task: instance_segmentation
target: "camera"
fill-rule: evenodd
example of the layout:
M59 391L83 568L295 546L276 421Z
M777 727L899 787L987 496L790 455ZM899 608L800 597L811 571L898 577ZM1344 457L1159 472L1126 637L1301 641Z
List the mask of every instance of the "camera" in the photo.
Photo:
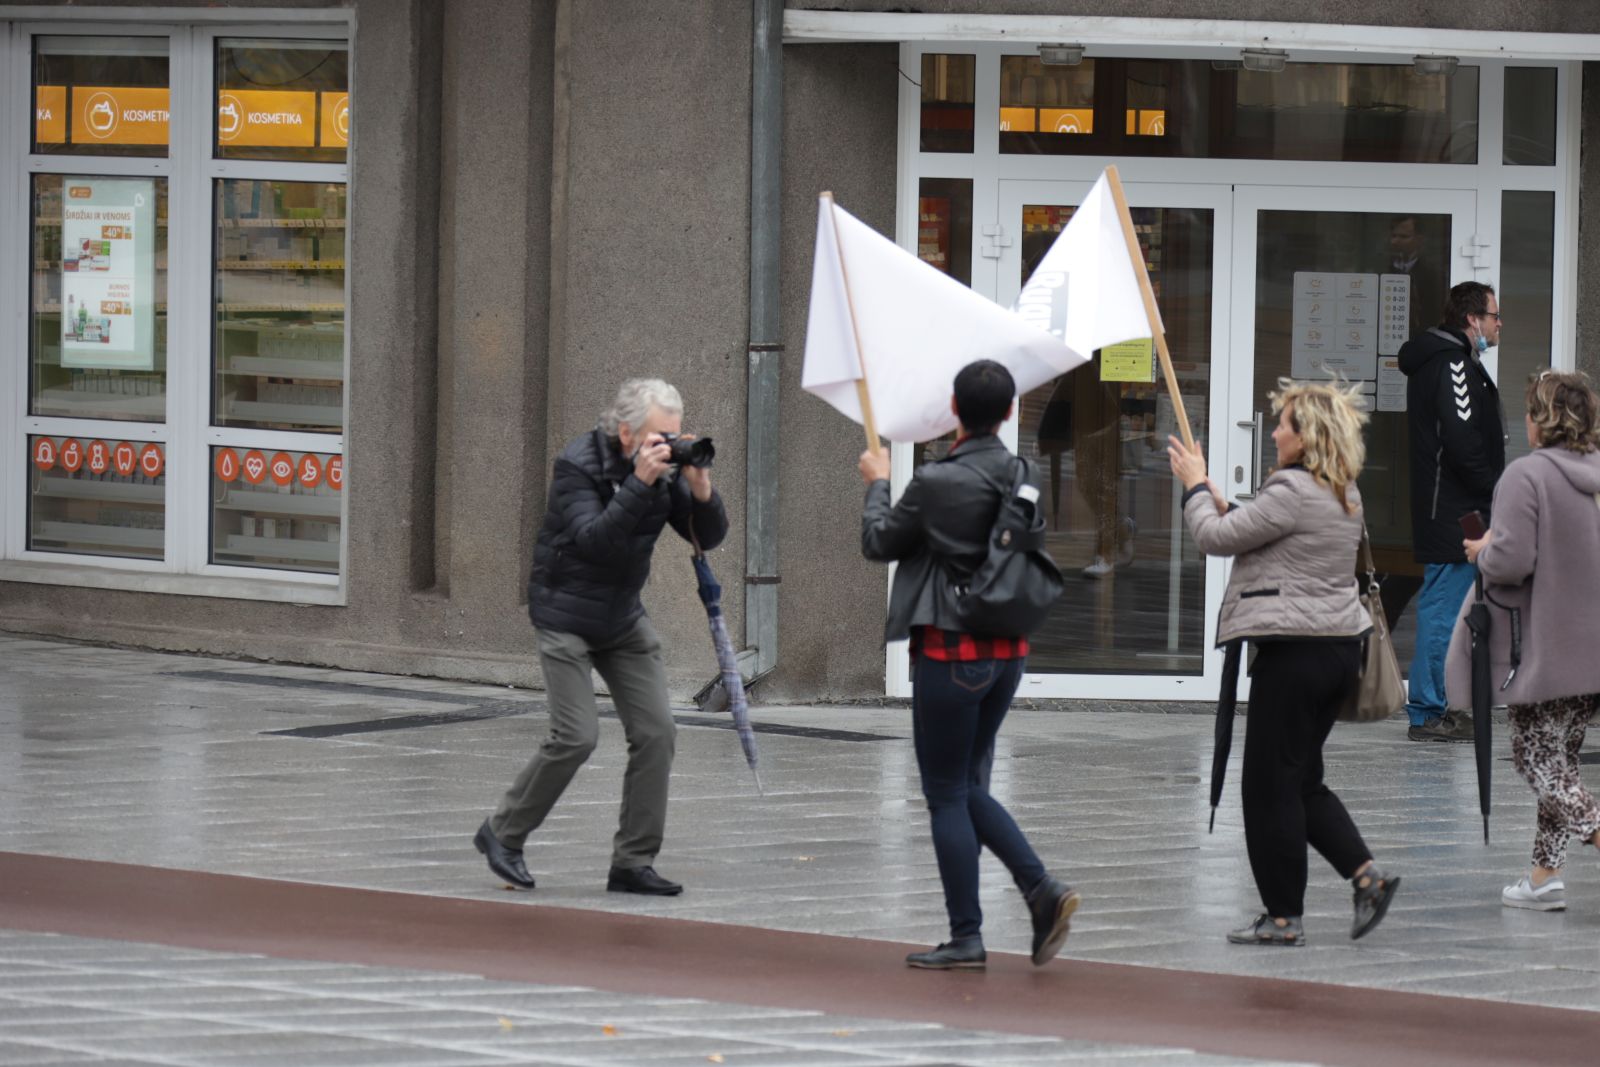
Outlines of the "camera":
M688 466L698 468L710 468L713 463L715 450L711 437L686 438L679 434L662 434L662 439L670 448L670 463L679 466Z

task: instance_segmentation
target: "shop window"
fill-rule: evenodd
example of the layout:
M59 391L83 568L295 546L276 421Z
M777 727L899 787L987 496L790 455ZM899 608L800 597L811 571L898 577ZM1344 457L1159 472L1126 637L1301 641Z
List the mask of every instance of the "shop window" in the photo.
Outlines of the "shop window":
M1503 162L1508 165L1553 166L1556 161L1557 71L1554 67L1536 68L1510 67L1505 70L1505 92Z
M32 368L30 410L35 415L165 422L166 377L167 179L44 174L32 178L32 275L29 329Z
M165 540L165 457L162 443L73 437L32 436L28 439L29 491L28 548L39 551L158 560L163 557Z
M922 57L921 80L921 120L920 149L925 152L972 153L974 145L976 58L970 55L926 54Z
M68 154L82 156L167 156L169 143L170 109L168 42L166 38L41 36L34 39L33 64L33 152L40 154Z
M212 520L211 561L215 563L337 574L340 556L342 457L334 454L253 449L217 448L212 451Z
M1059 154L1077 151L1070 143L1084 140L1095 132L1096 114L1095 84L1097 61L1088 59L1075 66L1044 65L1036 56L1004 56L1001 65L1000 118L1000 146L1002 152Z
M0 230L27 249L27 271L6 278L27 297L12 343L14 381L27 383L15 409L7 462L27 465L4 537L29 567L37 554L95 564L82 581L102 585L117 567L145 570L139 587L257 596L264 579L334 587L342 575L346 353L347 165L350 119L347 43L309 38L229 38L202 27L179 27L160 37L38 36L0 24L0 34L22 33L33 60L31 159L21 150L2 157L26 210L0 216ZM168 87L169 58L189 76ZM306 591L324 603L338 594Z
M1498 378L1508 422L1507 460L1527 453L1528 447L1517 416L1523 406L1523 388L1530 375L1551 364L1554 339L1552 333L1554 290L1555 232L1555 195L1548 191L1508 191L1502 194L1501 275L1498 299L1503 320L1499 354Z
M339 163L345 161L350 129L350 112L347 47L343 42L224 40L218 43L216 150L217 158Z
M1289 63L1280 73L1246 71L1204 61L1096 58L1073 67L1045 66L1034 55L1002 58L1000 89L1000 152L1010 153L1458 164L1477 162L1478 68L1463 65L1450 75L1420 75L1410 65Z
M339 431L343 424L345 247L345 190L343 184L224 179L216 183L215 425L323 432Z

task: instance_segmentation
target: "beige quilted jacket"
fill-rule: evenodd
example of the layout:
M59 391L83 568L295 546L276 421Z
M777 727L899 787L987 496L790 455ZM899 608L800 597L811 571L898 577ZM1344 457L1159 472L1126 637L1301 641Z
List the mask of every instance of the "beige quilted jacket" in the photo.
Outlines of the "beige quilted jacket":
M1271 474L1253 501L1219 516L1210 493L1203 489L1188 498L1184 506L1185 521L1198 547L1207 555L1235 557L1219 617L1217 644L1241 638L1303 638L1358 637L1371 629L1370 619L1359 600L1355 566L1363 522L1358 489L1352 485L1348 490L1355 512L1347 514L1332 493L1304 469L1293 466Z

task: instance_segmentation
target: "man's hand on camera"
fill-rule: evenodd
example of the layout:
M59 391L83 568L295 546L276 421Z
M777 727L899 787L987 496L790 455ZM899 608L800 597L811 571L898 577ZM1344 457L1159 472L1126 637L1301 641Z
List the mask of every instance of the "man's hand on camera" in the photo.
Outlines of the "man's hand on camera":
M644 485L653 485L660 476L670 470L670 447L660 434L650 434L636 454L634 460L634 474ZM707 485L709 492L709 481Z

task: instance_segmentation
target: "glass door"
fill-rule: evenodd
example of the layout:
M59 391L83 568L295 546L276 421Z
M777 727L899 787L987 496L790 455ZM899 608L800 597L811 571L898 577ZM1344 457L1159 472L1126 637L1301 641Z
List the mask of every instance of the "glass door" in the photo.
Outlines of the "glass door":
M1165 443L1176 422L1149 338L1095 353L1090 363L1021 397L1017 418L1007 426L1008 443L1039 465L1051 549L1069 584L1050 621L1033 637L1025 695L1117 699L1201 699L1213 696L1220 660L1210 650L1220 586L1221 564L1200 557L1182 529L1178 490L1170 474ZM1126 185L1133 220L1162 314L1184 404L1197 440L1208 442L1222 398L1212 388L1214 365L1227 350L1231 192L1226 186ZM997 302L1009 305L1091 185L1083 182L1000 181L999 221L1010 243L999 243Z
M1459 190L1393 190L1241 186L1236 187L1233 242L1235 259L1234 347L1224 428L1228 447L1213 452L1210 468L1230 498L1248 500L1272 469L1275 454L1270 435L1274 423L1268 397L1280 378L1338 378L1361 385L1370 405L1366 465L1359 483L1378 570L1386 574L1385 600L1402 597L1422 576L1411 550L1409 455L1404 378L1396 356L1409 336L1438 323L1450 285L1475 278L1472 254L1487 262L1488 246L1475 237L1477 193ZM1394 633L1399 661L1409 663L1414 635L1413 612L1401 616Z

